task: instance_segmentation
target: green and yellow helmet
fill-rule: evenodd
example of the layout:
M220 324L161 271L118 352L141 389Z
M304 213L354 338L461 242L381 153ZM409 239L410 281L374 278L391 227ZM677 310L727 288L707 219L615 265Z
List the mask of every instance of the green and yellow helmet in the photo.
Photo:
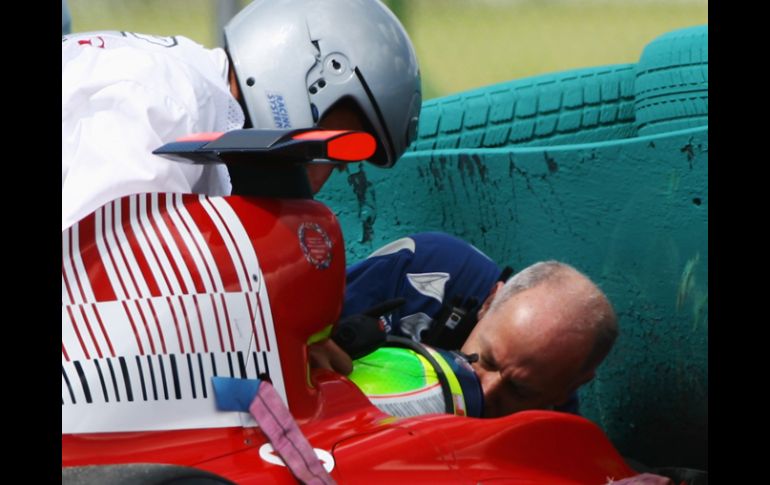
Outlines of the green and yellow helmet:
M356 384L375 406L387 414L404 417L433 413L447 413L464 416L481 417L483 410L483 396L479 382L466 357L458 353L441 350L408 340L389 337L388 345L354 361L354 371L347 377Z

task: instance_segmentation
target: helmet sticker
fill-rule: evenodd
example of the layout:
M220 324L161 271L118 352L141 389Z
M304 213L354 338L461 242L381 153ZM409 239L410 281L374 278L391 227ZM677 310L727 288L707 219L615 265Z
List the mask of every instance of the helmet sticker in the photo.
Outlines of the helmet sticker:
M286 107L286 103L283 95L276 93L266 92L274 123L276 128L291 128L291 124L288 111Z

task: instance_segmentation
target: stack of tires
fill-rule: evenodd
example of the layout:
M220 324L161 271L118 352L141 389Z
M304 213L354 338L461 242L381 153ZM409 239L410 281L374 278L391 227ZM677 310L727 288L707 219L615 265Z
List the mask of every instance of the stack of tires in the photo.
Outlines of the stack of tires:
M639 135L649 135L708 125L708 26L700 26L675 31L661 36L647 45L636 67L635 96L636 125Z
M417 152L445 149L467 149L512 146L544 146L589 143L629 138L708 125L708 26L697 26L672 32L659 37L646 46L638 63L579 69L501 83L426 101L423 106L417 138L410 151Z

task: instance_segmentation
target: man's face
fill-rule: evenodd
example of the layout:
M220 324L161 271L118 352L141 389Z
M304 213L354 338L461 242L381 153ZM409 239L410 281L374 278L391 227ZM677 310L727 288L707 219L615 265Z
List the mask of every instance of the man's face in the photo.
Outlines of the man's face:
M343 102L336 105L324 115L318 124L319 127L329 130L356 130L363 131L364 124L361 116L354 104L351 102ZM308 177L313 195L319 192L332 173L336 165L334 164L310 164L306 166L307 168Z
M335 164L327 163L319 164L307 164L306 169L309 183L313 194L317 194L331 175L336 166Z
M473 365L481 384L484 396L484 417L497 417L528 409L542 409L564 403L572 391L592 378L593 372L580 371L590 350L591 341L584 334L568 330L571 325L571 319L579 317L566 299L574 296L559 297L566 294L544 284L516 294L493 311L481 310L478 323L462 348L463 353L478 353L479 359Z

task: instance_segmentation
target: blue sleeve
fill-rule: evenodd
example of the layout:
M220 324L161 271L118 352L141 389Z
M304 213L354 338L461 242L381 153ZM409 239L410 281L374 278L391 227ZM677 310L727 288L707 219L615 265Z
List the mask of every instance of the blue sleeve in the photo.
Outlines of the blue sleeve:
M418 315L420 319L433 319L441 309L442 305L458 295L477 300L480 306L501 273L499 266L475 247L455 237L436 232L412 234L393 242L379 249L366 259L347 268L347 276L345 300L342 317L364 311L374 305L393 298L404 297L407 303L400 309L393 312L391 321L393 333L400 334L400 323L402 318Z
M342 317L360 313L375 305L387 300L400 296L400 275L411 254L403 251L387 255L367 258L347 268L345 296Z

